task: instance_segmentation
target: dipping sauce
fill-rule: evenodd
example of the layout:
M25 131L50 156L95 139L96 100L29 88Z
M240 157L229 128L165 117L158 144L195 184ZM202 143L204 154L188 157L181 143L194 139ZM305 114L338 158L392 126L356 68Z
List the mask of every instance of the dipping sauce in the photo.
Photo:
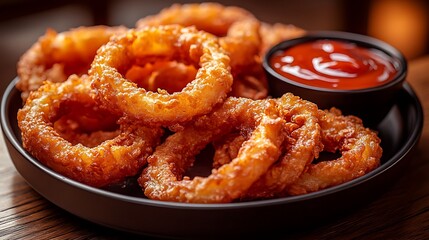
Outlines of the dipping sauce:
M369 88L379 86L387 83L393 79L397 73L399 66L385 53L376 49L362 47L354 43L334 40L318 40L310 42L302 43L273 54L269 62L270 66L278 73L291 80L307 85L323 88L343 90L351 90Z

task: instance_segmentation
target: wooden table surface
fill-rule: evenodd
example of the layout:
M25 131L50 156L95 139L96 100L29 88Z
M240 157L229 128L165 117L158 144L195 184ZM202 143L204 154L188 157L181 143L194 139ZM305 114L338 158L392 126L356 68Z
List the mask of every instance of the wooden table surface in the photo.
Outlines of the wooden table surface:
M292 239L425 239L429 239L429 101L429 55L409 62L409 73L408 81L416 92L422 103L425 114L424 129L419 143L416 150L413 165L391 188L383 189L384 193L372 202L340 219L327 223L305 231L282 237ZM42 197L30 187L14 168L6 148L2 134L0 136L0 239L137 239L149 239L148 237L136 236L98 226L78 218L57 207Z

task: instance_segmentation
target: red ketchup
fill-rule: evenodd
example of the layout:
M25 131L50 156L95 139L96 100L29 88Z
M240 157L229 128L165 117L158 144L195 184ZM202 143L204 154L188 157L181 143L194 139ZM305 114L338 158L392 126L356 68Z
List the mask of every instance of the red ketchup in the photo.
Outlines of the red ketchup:
M335 40L317 40L317 41L302 43L273 54L269 62L272 68L278 73L291 80L307 85L323 88L343 90L351 90L369 88L385 84L393 79L397 72L397 68L390 57L382 51L375 49L362 47L350 42L339 41Z

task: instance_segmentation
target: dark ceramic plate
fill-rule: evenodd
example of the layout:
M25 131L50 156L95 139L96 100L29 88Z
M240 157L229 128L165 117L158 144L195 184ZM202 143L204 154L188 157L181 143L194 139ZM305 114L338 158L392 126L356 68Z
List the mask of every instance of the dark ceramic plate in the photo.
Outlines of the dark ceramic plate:
M278 231L287 232L297 228L326 221L328 218L337 217L342 213L349 211L357 211L359 206L372 200L402 174L401 168L405 167L410 161L409 154L418 142L423 126L423 114L420 102L409 85L405 84L396 103L387 116L377 128L381 137L384 153L381 166L367 175L344 184L324 190L306 195L248 202L221 204L189 204L154 201L143 197L139 188L131 186L123 188L98 189L84 185L60 175L41 164L22 148L19 130L16 119L17 111L21 106L20 94L15 87L16 79L6 89L1 104L1 125L10 156L17 170L33 188L48 200L69 212L82 218L98 224L123 231L146 235L182 238L216 236L232 236L246 234L266 234Z

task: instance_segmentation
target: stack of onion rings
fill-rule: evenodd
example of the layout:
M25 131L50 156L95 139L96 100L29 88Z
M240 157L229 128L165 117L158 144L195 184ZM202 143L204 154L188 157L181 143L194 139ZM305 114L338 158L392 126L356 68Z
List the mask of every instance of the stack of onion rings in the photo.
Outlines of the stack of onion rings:
M296 180L305 168L318 154L321 148L320 127L317 123L317 108L315 104L303 100L291 94L285 94L282 98L274 100L263 100L255 101L236 98L230 98L218 109L196 121L168 138L149 159L149 167L145 169L140 181L145 190L145 194L152 198L163 200L173 200L189 202L219 202L230 201L240 198L257 198L252 195L262 195L267 198L267 192L272 196ZM215 157L215 164L219 165L208 178L197 177L192 180L188 180L182 176L187 167L192 166L192 157L207 144L239 129L237 137L242 140L235 156L227 162L221 162ZM275 127L278 135L275 146L277 154L266 156L265 150L261 149L263 142L259 139L254 139L259 133L259 126L265 127L263 117L268 114L282 120L283 125ZM249 164L242 159L250 159L248 151L253 151L257 148L259 161L270 165L264 165L264 173L259 173L257 178L252 178L252 183L248 182L250 176L255 177L255 172L261 164L256 159L254 164ZM274 164L281 152L283 144L286 152L279 163ZM252 125L258 126L253 134L248 137L250 129L256 128ZM256 142L258 147L250 145L250 142ZM272 137L264 136L272 141ZM193 141L183 141L189 138ZM272 156L276 156L273 162Z
M302 137L303 133L299 133L303 128L295 132L304 142L294 145L289 144L287 151L280 161L273 165L269 171L251 187L247 193L242 196L242 200L270 198L282 196L297 195L313 192L344 183L363 175L378 167L382 152L379 139L374 131L364 127L360 119L354 116L343 116L338 109L334 108L328 111L316 110L317 114L311 113L312 116L317 118L318 128L306 134L313 135L321 142L311 142L315 139ZM237 154L237 149L243 144L243 138L239 136L232 136L215 145L215 161L216 166L229 163ZM318 156L322 152L336 153L339 151L341 156L335 159L326 159L317 163ZM296 150L296 146L309 148ZM292 140L295 144L298 140ZM307 121L312 118L306 117ZM306 108L307 113L309 108Z
M157 148L155 152L148 160L149 164L138 181L144 189L145 195L153 199L168 201L195 202L203 203L228 202L238 198L249 188L254 181L261 177L280 155L280 147L284 137L283 130L284 120L278 117L274 101L253 101L249 99L229 98L222 106L211 113L200 118L180 131L168 137L164 143ZM204 147L215 139L219 138L235 130L250 135L248 140L244 142L238 155L229 163L224 165L213 171L209 177L196 177L191 180L183 174L193 164L194 158Z
M232 6L224 6L219 3L211 3L191 4L175 4L168 8L163 9L159 14L146 17L139 20L136 24L137 28L143 28L147 26L157 26L169 24L179 24L185 26L194 26L198 29L211 33L219 37L220 45L225 49L231 60L231 71L234 77L234 81L230 95L258 99L266 98L268 94L266 78L261 67L259 54L261 45L260 27L260 23L253 14L244 9Z
M202 203L220 203L282 197L309 193L344 183L370 172L379 165L382 151L377 133L365 127L359 117L343 116L339 109L321 110L314 104L288 92L279 98L270 98L260 59L269 48L282 40L302 35L305 31L292 25L263 23L245 9L213 3L176 5L162 10L159 14L142 18L133 29L100 26L79 28L58 34L50 30L23 55L18 65L20 80L17 84L26 103L18 113L18 125L21 130L23 147L38 160L65 176L94 187L103 187L129 179L137 179L146 197L157 200ZM192 172L194 164L209 156L195 156L210 146L214 151L208 175L202 175ZM318 159L323 152L331 152L341 156L325 161Z

